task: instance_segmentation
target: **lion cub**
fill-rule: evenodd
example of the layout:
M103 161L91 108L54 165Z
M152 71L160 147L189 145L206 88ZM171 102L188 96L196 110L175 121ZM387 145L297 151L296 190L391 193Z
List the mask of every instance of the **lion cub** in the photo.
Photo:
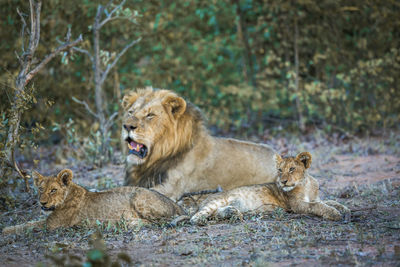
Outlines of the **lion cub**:
M37 172L33 172L34 183L39 191L39 200L43 210L50 213L46 220L35 221L20 225L3 228L3 234L18 233L30 227L34 227L38 228L46 225L48 230L52 230L59 227L69 227L83 223L95 224L96 220L103 221L117 222L122 219L126 220L131 225L137 224L141 220L145 222L158 221L163 219L167 220L176 215L181 215L185 213L180 207L171 200L158 192L143 188L133 187L121 187L99 192L91 192L80 186L72 182L73 174L71 170L65 169L60 172L56 177L45 177Z
M312 158L310 152L303 152L294 157L283 158L276 154L276 162L278 171L278 175L275 183L255 185L241 187L225 192L220 193L209 197L203 202L198 212L193 215L190 220L193 223L200 223L209 217L215 215L221 218L225 218L230 216L234 213L238 213L250 211L273 211L276 207L280 207L286 210L291 210L296 213L311 214L323 217L324 219L335 220L340 220L342 217L341 213L350 213L348 208L335 201L321 201L319 197L319 186L317 180L308 174L307 170L311 164Z

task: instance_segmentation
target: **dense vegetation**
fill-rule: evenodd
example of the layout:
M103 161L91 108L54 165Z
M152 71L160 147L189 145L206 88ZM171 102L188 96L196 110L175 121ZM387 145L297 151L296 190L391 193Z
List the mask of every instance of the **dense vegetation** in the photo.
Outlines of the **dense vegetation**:
M127 51L105 81L105 111L109 116L118 110L122 94L126 89L147 86L173 89L202 108L209 119L209 124L226 133L232 131L242 135L250 132L262 134L267 129L282 125L286 129L305 130L313 126L320 128L351 133L364 133L398 126L400 112L400 4L396 1L313 1L227 0L203 1L148 1L136 0L125 3L126 12L138 11L137 23L128 23L124 20L114 20L102 28L100 42L104 67L126 43L141 37L141 41ZM81 105L72 101L73 96L94 106L93 72L90 60L85 54L76 52L56 58L29 85L35 96L27 100L27 110L24 114L22 124L28 134L35 133L43 139L57 141L68 138L68 142L85 142L76 137L76 131L93 138L89 142L97 142L99 125ZM50 0L43 3L41 19L41 39L37 54L43 56L65 36L66 29L70 27L73 37L83 33L84 41L79 47L89 50L93 48L92 27L98 4L106 5L107 1L66 1ZM1 26L0 52L2 56L1 69L1 138L6 137L10 101L18 66L15 53L21 46L21 21L16 11L17 7L28 14L28 1L8 0L0 2ZM117 138L118 125L114 124L113 137Z

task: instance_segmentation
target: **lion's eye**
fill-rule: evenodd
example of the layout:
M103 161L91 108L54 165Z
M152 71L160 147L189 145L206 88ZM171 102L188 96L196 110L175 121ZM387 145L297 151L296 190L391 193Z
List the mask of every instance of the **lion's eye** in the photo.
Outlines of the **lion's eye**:
M52 194L56 192L57 190L58 189L53 189L49 192Z
M43 193L44 189L43 191L43 188L39 188L39 192L42 193Z
M289 172L293 172L295 169L296 168L292 167L289 169Z
M282 169L280 167L278 170L279 173L282 173Z
M155 117L155 114L154 113L150 113L146 115L147 120L148 119L151 119Z

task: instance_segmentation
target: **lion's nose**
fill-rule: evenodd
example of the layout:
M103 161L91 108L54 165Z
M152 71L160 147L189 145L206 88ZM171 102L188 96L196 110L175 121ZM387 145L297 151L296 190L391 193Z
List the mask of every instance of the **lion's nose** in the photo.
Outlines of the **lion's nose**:
M138 127L130 124L123 124L124 129L128 131L130 130L134 130Z
M43 206L47 204L47 202L41 202L39 203Z
M283 179L282 181L281 179L281 183L284 185L286 185L288 181L287 179Z

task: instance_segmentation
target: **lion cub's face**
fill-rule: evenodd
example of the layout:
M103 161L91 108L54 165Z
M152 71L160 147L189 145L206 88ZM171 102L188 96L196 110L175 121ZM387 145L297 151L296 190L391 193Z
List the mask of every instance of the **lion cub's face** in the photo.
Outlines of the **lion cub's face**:
M161 154L166 150L167 137L174 137L174 126L178 118L182 115L186 108L186 101L169 91L165 90L152 91L151 89L145 89L135 92L131 92L124 96L122 104L124 110L124 114L122 132L122 138L126 143L128 150L127 162L133 164L138 165L143 164L152 154Z
M37 172L33 170L34 185L38 188L39 194L39 200L42 210L47 211L53 211L55 208L63 203L66 197L68 188L71 182L73 175L72 170L65 169L60 172L56 177L47 177L43 176Z
M278 173L277 184L283 191L288 192L292 190L297 186L303 182L305 177L305 171L310 167L312 158L310 152L302 152L295 157L291 157L283 158L277 154L277 165Z

